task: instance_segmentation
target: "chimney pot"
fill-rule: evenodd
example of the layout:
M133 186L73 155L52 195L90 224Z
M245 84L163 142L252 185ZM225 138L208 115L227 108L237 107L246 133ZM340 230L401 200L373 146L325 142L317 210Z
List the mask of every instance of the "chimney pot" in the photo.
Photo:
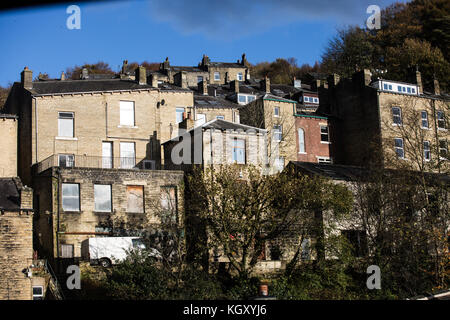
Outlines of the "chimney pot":
M435 78L433 82L434 88L434 94L436 95L440 95L440 88L439 81Z

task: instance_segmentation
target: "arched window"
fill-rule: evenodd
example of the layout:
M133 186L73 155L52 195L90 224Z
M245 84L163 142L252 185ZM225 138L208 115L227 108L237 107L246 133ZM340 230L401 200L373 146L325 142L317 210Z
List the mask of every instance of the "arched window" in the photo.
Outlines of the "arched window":
M298 131L299 149L299 153L305 153L305 143L304 130L301 128L299 128Z

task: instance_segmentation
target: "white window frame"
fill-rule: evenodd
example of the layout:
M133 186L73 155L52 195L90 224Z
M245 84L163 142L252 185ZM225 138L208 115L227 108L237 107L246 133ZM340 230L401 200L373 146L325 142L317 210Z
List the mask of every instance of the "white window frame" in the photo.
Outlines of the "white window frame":
M33 300L43 300L44 296L44 287L39 285L34 285L32 286ZM41 294L35 294L34 292L34 288L40 288L41 290ZM43 298L41 299L34 299L36 298Z
M135 102L133 101L128 101L122 100L119 102L120 108L120 126L131 127L135 127ZM131 115L130 113L131 110Z
M225 117L222 115L218 115L217 114L216 119L222 120L225 120Z
M405 157L404 142L403 138L394 138L394 147L396 154L399 159L406 159ZM399 156L397 150L401 150L403 155L404 156ZM397 146L396 143L397 141L401 141L401 146Z
M80 210L80 201L81 203L80 196L80 184L74 183L62 183L61 190L61 205L64 211L75 212L79 212ZM73 186L77 186L77 189L78 193L76 196L68 195L64 195L64 186L69 186L67 185ZM72 208L64 207L64 201L65 197L67 200L68 198L77 199L77 208Z
M120 168L125 169L130 169L135 167L136 163L136 147L134 142L120 142ZM126 145L133 145L133 157L129 156L125 156L123 152L125 151L123 147Z
M395 126L401 126L403 124L402 119L402 111L401 107L393 107L391 108L392 118L392 125ZM399 113L397 116L394 112L394 109L396 109L400 112ZM400 119L399 120L399 123L396 123L396 118Z
M58 137L69 138L74 138L75 134L74 129L74 121L75 115L74 117L74 112L58 112ZM69 121L67 120L70 120L71 124L71 133L69 134L62 132L65 130L70 131L66 129L63 130L64 124L68 125Z
M319 164L320 163L327 163L332 164L332 159L329 157L322 157L318 156L316 157Z
M320 135L321 143L324 144L331 144L330 140L329 127L328 125L320 125ZM326 135L327 139L328 140L322 140L322 137ZM324 132L323 131L324 128L326 128L326 133Z
M111 185L103 184L94 184L94 211L99 212L112 212L112 187ZM109 208L105 209L101 209L100 210L98 201L102 201L104 200L108 200L109 202ZM105 192L104 194L100 194L101 192Z
M430 141L424 141L423 144L423 152L424 160L426 161L430 161L431 159L431 148Z
M297 153L302 154L306 154L305 141L305 130L302 128L298 128L298 134L299 152ZM301 131L301 135L300 133Z
M428 114L429 113L425 110L422 110L421 113L421 128L424 129L429 129ZM424 126L424 122L426 122L426 126ZM424 116L425 114L425 118Z
M214 81L220 81L220 72L214 72Z
M74 245L72 244L61 244L60 247L60 257L63 258L73 258L74 256ZM71 256L69 257L64 256L63 253L63 247L67 247L71 248Z
M282 131L283 133L282 126L283 125L274 125L273 128L273 138L275 142L281 142L283 137Z
M274 117L279 117L280 115L280 107L276 106L275 108L274 106Z
M113 168L113 142L109 141L102 141L102 168ZM107 154L105 153L106 149L104 147L105 145L109 145L109 153Z
M234 137L233 139L232 137L232 159L233 163L241 164L245 164L246 162L246 143L245 139L241 138L238 138ZM241 149L243 149L243 151L242 156L243 154L243 159L238 159L238 154L240 154L236 151ZM242 141L243 146L238 144L238 140L241 144Z
M437 124L438 130L447 130L445 115L444 111L438 111L436 112ZM443 127L439 124L443 123ZM442 117L439 116L442 115Z
M243 74L244 73L240 72L238 73L237 74L237 80L239 81L243 81Z
M184 114L186 111L185 107L176 107L176 122L177 124L182 122L184 119ZM180 113L181 115L181 120L180 117Z

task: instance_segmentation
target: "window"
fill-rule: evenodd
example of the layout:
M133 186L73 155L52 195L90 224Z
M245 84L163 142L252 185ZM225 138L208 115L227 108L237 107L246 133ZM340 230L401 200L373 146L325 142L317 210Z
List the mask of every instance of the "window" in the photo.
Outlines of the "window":
M95 211L104 212L110 212L112 211L111 190L111 185L102 185L94 184L94 195Z
M162 186L161 189L161 194L160 201L161 207L166 214L161 216L162 223L172 222L173 223L178 221L177 213L178 213L177 191L176 187L170 186Z
M246 104L251 102L255 100L256 98L254 95L250 95L238 94L238 100L239 104Z
M299 151L299 153L305 153L305 141L304 130L300 128L298 130Z
M352 246L353 256L354 254L357 258L363 256L367 254L367 243L366 232L363 230L345 230L341 232L345 236Z
M409 87L407 87L407 92L410 93L411 93L411 88Z
M398 92L402 92L402 87L400 86L398 86Z
M128 169L132 169L135 165L135 144L133 143L125 142L121 142L120 145L120 162L121 168Z
M314 103L319 103L319 99L318 98L314 98Z
M142 165L143 169L148 170L155 170L156 166L156 161L154 160L143 160Z
M428 141L424 141L424 160L428 161L432 158L431 157L430 142Z
M321 136L321 142L329 142L329 135L328 126L322 126L321 124L320 128Z
M242 73L238 73L237 76L237 80L239 81L243 81L243 74Z
M133 186L129 185L126 190L127 194L127 212L138 213L144 213L144 187L142 186Z
M43 300L44 298L43 290L43 286L33 286L32 288L33 296L33 300Z
M285 161L284 157L279 157L275 159L275 163L274 164L275 168L279 171L282 171L284 169L284 165Z
M255 100L255 96L247 96L247 99L248 103L249 103Z
M415 95L416 91L415 88L412 88L412 93L414 93Z
M245 164L245 140L243 139L239 139L235 138L233 139L232 150L232 158L233 162L235 162L239 164Z
M273 128L273 137L275 141L280 142L282 139L282 126L280 125L274 125Z
M80 184L75 184L63 183L62 186L62 206L64 211L79 211L80 209L79 185Z
M247 100L246 97L247 96L241 95L240 94L238 98L239 102L244 103L246 103Z
M112 156L113 148L112 150L113 143L111 142L102 142L102 168L112 168L113 166L112 160Z
M61 250L61 258L73 258L74 256L74 246L70 244L61 244L60 248Z
M217 117L216 115L216 119L224 120L224 116L222 115L218 115Z
M332 162L331 158L327 157L317 157L318 161L318 163L330 163L328 164L332 163Z
M401 108L397 107L392 107L393 123L396 125L401 125L402 123L402 121Z
M395 147L395 151L398 157L402 159L404 159L404 152L403 139L401 138L395 138L394 141Z
M310 239L306 238L302 240L301 247L301 260L310 260L311 256L310 251Z
M58 136L61 137L74 137L74 113L72 112L59 112L58 115Z
M279 110L280 112L279 107L274 107L274 115L275 117L279 117Z
M442 159L448 159L448 145L447 140L439 140L439 154Z
M440 129L446 129L446 125L445 116L443 111L437 111L437 115L438 127Z
M214 80L216 81L220 81L220 73L218 72L214 72Z
M182 122L184 120L184 116L185 108L183 107L177 107L176 110L176 122L177 124Z
M120 101L120 125L127 126L134 126L135 124L135 111L134 102L132 101Z
M421 111L421 127L425 129L428 129L429 128L428 119L428 115L427 111Z
M198 84L199 83L203 81L203 76L198 76L197 79Z
M58 158L59 158L59 166L65 168L73 167L74 165L74 155L68 155L60 154Z
M206 115L204 114L196 114L196 118L197 118L195 122L195 124L196 128L198 126L204 125L202 124L206 123Z

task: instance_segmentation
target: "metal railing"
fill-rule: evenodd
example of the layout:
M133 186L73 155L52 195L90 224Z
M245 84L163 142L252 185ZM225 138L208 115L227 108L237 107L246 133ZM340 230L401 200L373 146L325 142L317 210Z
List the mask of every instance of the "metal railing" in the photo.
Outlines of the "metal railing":
M50 275L49 284L49 288L52 293L57 300L64 300L65 298L61 287L59 283L56 275L48 261L44 259L34 259L32 263L34 271L41 270L45 272L49 275Z
M125 157L111 157L91 156L77 155L55 154L36 164L36 170L38 174L52 167L73 168L88 168L111 169L130 169L153 170L157 169L154 161L143 158ZM162 168L158 169L162 171Z

